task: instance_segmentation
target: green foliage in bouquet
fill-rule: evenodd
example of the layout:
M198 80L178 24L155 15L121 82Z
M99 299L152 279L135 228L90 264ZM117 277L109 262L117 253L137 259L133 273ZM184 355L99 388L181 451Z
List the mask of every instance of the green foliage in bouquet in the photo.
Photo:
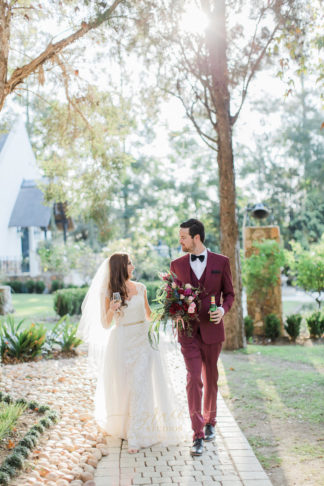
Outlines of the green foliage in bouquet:
M7 358L21 360L32 360L37 356L41 355L43 346L46 338L46 329L40 325L36 326L32 323L27 328L23 329L22 327L24 319L16 323L12 316L7 316L0 324L0 352L3 363Z
M157 304L151 316L152 321L149 328L148 336L150 343L153 348L158 348L160 328L162 324L165 333L168 322L172 321L172 326L173 330L179 333L185 332L189 338L192 334L192 329L190 321L198 318L198 310L199 306L198 297L200 290L192 287L189 283L181 287L176 282L176 276L168 272L159 275L163 282L157 291L155 300Z
M295 341L298 336L299 336L301 323L302 321L302 316L299 314L292 314L288 316L287 316L286 320L285 329L286 331L293 341Z

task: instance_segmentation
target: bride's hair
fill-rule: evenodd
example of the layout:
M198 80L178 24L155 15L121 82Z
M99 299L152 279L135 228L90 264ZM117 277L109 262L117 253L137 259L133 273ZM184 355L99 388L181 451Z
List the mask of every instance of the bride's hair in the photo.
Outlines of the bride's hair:
M126 281L129 277L128 272L128 265L129 257L127 253L115 253L110 257L109 262L110 277L109 279L108 290L111 298L114 292L119 292L121 296L122 305L128 305L124 302L128 296L126 285Z

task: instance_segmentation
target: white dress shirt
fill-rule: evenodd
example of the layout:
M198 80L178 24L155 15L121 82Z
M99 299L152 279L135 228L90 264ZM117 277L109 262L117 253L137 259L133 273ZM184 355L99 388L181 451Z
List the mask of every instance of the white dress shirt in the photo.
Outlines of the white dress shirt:
M195 261L191 261L191 254L190 257L190 265L198 280L200 279L206 267L207 263L207 248L205 248L205 249L200 255L196 255L197 257L203 255L205 260L201 261L199 259L198 257Z
M204 256L204 260L200 262L199 257L195 261L191 261L191 254L190 257L190 265L198 280L200 279L207 265L207 256L208 258L207 248L205 248L205 250L200 254L195 256L200 257L202 255ZM218 309L220 309L224 316L225 311L224 311L223 307L219 306L218 305Z

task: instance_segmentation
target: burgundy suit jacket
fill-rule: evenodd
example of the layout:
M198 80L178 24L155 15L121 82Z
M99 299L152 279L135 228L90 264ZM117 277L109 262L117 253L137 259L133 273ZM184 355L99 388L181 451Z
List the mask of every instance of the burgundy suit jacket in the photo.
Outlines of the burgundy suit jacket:
M222 305L226 314L233 304L235 294L233 288L230 266L228 257L208 251L207 254L207 261L205 279L201 286L204 290L199 296L201 303L199 314L199 320L190 322L193 329L193 337L186 336L183 332L178 334L178 339L180 343L185 342L191 342L199 327L202 340L207 344L211 344L224 341L225 337L224 325L223 320L218 324L214 324L209 320L210 316L208 313L211 302L211 295L215 295L217 306ZM171 262L170 269L176 276L179 284L192 283L191 277L190 256L191 255L187 254Z

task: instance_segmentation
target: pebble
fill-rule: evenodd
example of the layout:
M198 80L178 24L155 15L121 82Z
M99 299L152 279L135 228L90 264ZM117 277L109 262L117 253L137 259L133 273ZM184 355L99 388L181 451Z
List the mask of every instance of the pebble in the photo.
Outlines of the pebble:
M15 398L22 397L49 405L60 414L60 420L41 436L37 448L37 453L32 454L29 459L30 468L11 482L11 486L42 486L95 486L94 475L96 466L101 458L109 454L105 434L98 427L93 417L93 399L96 385L95 378L88 376L87 361L84 356L70 359L50 360L2 366L2 386ZM29 376L27 389L32 388L32 392L26 393L26 376Z

